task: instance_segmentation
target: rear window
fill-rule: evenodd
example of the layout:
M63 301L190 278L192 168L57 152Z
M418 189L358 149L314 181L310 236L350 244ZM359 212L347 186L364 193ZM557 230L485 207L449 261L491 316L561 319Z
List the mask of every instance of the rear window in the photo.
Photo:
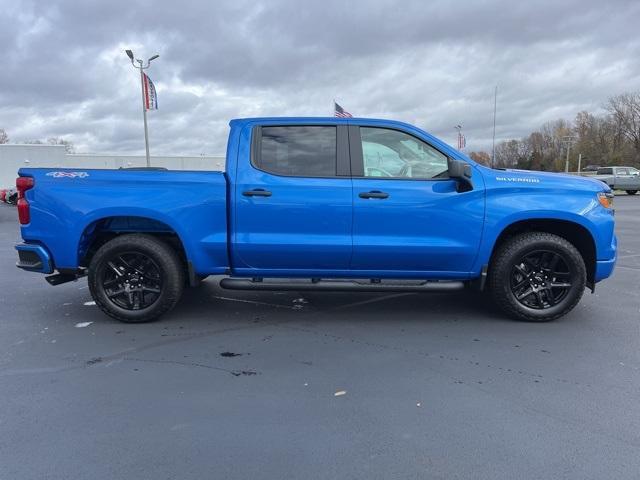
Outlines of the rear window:
M335 126L275 126L261 128L261 133L259 154L256 159L256 167L271 173L289 176L318 177L335 176L337 160L337 134Z

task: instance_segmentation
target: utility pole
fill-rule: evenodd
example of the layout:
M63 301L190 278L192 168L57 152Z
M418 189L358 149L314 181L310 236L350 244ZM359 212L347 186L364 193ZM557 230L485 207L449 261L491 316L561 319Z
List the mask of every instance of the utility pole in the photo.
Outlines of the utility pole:
M565 164L565 173L569 173L569 156L571 147L573 142L575 138L574 136L569 135L563 137L563 142L566 143L567 147L566 159Z
M130 59L132 66L140 71L141 90L142 100L142 105L144 128L146 159L146 166L149 167L151 166L149 145L146 107L145 96L144 70L149 68L151 61L152 61L160 56L156 54L148 59L145 66L142 59L134 59L133 51L128 49L124 51ZM137 61L138 66L134 65Z
M579 153L578 160L578 170L577 168L578 173L581 173L581 167L582 155L583 154Z
M491 168L494 168L495 162L495 145L496 123L497 100L497 95L498 87L496 84L494 94L494 103L493 126L493 130L492 149L491 164Z

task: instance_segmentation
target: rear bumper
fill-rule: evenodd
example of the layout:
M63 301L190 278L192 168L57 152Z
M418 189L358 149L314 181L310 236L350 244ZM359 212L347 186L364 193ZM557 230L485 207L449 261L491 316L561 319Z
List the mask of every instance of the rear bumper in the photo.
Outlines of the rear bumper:
M18 261L16 264L17 267L28 271L37 272L47 274L53 273L53 263L50 255L46 249L43 246L34 244L23 244L25 243L14 246L18 252Z

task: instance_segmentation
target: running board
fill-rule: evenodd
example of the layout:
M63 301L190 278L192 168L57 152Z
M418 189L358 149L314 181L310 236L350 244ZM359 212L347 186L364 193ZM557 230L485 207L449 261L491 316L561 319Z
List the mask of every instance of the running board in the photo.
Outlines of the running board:
M393 280L387 281L375 279L371 280L346 280L334 279L330 280L316 279L259 279L225 278L220 281L221 288L232 290L255 290L278 291L288 290L305 291L351 291L368 292L375 291L398 292L443 292L460 290L464 288L464 283L460 281L405 281Z

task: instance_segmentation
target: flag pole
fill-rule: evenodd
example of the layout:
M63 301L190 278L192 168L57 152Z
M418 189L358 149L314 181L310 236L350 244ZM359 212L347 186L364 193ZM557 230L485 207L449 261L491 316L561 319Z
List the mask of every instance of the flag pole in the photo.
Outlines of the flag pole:
M457 148L460 152L462 149L462 136L461 129L462 131L462 126L460 123L453 128L457 131Z
M144 69L142 60L138 60L140 73L141 85L142 102L142 106L144 126L145 143L146 159L146 166L149 167L151 166L148 134L147 115L146 100L144 75L143 71Z

